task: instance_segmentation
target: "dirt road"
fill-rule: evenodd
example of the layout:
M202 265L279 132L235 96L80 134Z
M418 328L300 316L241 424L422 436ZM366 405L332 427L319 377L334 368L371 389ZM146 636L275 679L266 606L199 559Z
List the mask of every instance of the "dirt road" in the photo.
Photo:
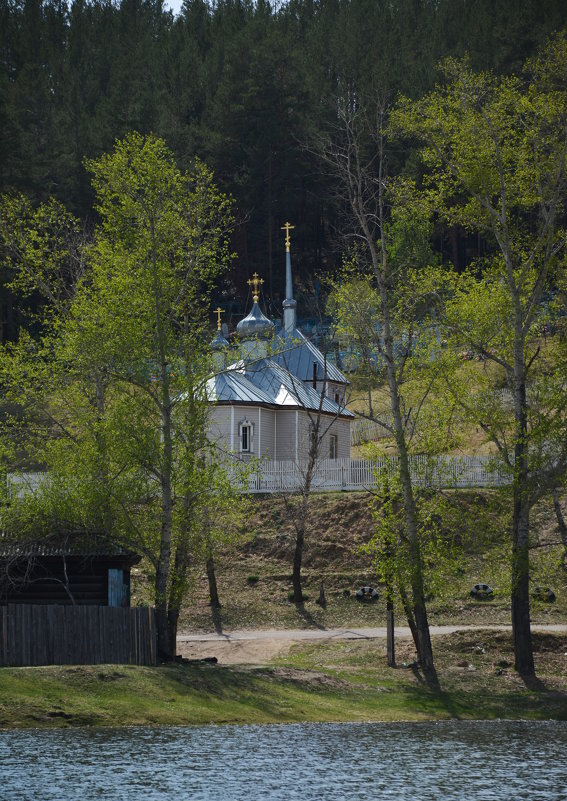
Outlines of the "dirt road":
M386 640L386 627L372 628L305 629L297 630L246 630L217 633L187 632L177 636L177 653L186 658L199 659L215 656L220 664L238 664L261 665L278 656L287 654L294 644L309 641L353 640L364 639ZM432 637L448 634L458 631L492 630L499 631L511 630L511 626L430 626L430 632ZM532 631L550 631L567 634L567 625L539 625L533 624ZM408 627L398 626L395 632L396 639L409 639L411 635Z

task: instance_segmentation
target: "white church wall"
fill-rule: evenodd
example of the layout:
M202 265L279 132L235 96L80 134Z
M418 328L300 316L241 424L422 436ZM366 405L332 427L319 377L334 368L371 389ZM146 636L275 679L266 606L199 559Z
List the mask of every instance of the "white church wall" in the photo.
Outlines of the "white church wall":
M295 460L296 456L296 415L299 413L294 410L278 410L276 422L276 453L275 458L278 460Z
M227 451L231 451L231 407L225 406L213 406L210 410L209 416L208 433L208 438L222 450Z

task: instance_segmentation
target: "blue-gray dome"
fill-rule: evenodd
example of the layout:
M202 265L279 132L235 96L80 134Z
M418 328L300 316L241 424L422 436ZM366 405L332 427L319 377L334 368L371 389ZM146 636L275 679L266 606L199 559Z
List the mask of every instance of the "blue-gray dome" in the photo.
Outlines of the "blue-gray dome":
M225 338L220 330L218 329L216 337L212 340L210 344L211 350L215 351L220 351L225 349L229 347L229 342Z
M256 339L269 339L273 337L275 330L273 322L266 317L261 311L257 303L255 301L249 314L242 320L238 324L236 329L237 333L241 340Z

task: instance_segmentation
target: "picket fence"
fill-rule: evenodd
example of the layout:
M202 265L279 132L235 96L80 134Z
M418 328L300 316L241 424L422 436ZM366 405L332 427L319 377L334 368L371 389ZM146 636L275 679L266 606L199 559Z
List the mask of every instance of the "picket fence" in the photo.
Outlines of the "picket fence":
M434 458L419 455L410 457L410 468L414 485L450 488L495 487L511 483L511 476L495 458L484 456L468 456L458 457L443 455ZM398 474L397 457L383 457L374 460L356 459L351 458L319 460L316 465L311 485L313 491L358 491L367 490L375 485L380 471L387 470L390 475ZM297 492L305 483L306 465L292 461L274 461L262 462L256 470L242 474L241 466L234 468L227 464L227 469L233 471L233 480L246 493ZM37 490L46 477L47 473L28 473L23 475L11 474L7 477L11 497L22 497Z
M410 468L413 481L416 486L425 486L449 488L488 487L504 486L512 481L510 475L492 457L474 456L459 457L439 456L433 459L425 456L411 456ZM316 464L311 485L312 491L363 491L374 487L382 470L393 475L398 471L398 457L384 457L375 460L353 459L319 460ZM243 491L253 493L293 492L301 490L305 483L306 465L292 461L270 461L261 465L257 471L247 476L243 483Z
M350 431L350 442L351 446L357 446L370 441L374 441L383 438L392 437L392 431L376 422L362 418L358 418L351 422ZM392 423L390 419L384 421L391 427Z

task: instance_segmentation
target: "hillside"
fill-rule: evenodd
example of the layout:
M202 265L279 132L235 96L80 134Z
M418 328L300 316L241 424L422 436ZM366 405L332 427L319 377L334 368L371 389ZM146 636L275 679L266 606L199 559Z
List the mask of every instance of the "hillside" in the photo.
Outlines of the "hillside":
M242 545L218 557L217 578L222 609L214 614L208 602L208 585L205 571L196 571L180 624L180 631L249 628L285 628L384 625L385 616L383 593L375 604L360 604L355 597L359 586L377 585L368 556L359 549L371 536L373 522L367 493L320 493L312 496L311 524L304 555L304 588L309 598L302 610L289 601L293 547L292 523L286 519L282 500L276 497L256 498ZM448 493L456 511L450 524L458 530L446 531L453 541L463 543L452 570L428 601L430 621L437 624L474 623L509 623L509 594L507 500L501 493L483 490ZM561 549L551 502L544 501L533 512L533 586L550 586L557 596L554 603L532 600L532 620L541 623L565 622L567 610L567 574L559 565ZM490 583L495 592L493 600L481 602L470 597L470 589L476 583ZM134 577L133 604L147 598L147 585L142 567ZM322 581L327 604L324 610L317 602Z

